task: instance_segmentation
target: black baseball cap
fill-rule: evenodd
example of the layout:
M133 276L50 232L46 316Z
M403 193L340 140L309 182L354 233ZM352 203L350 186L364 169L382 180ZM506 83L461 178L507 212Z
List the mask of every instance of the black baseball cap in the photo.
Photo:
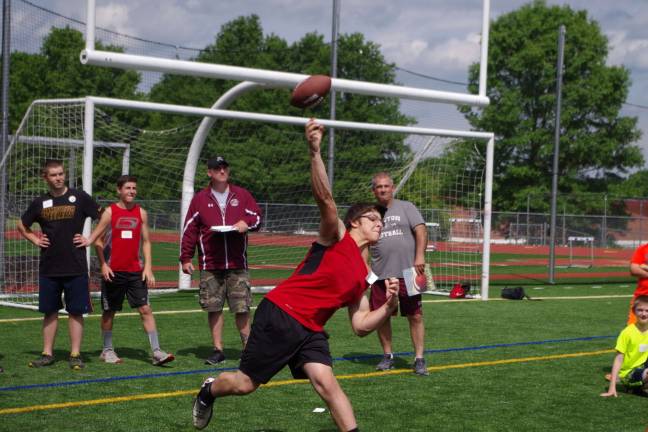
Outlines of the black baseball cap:
M229 167L229 163L221 156L217 156L208 160L207 165L208 169L215 169L223 167Z

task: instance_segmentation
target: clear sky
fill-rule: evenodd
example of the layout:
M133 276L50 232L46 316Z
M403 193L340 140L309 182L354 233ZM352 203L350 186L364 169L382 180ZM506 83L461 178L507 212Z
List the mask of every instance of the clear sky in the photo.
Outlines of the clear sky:
M482 9L482 0L341 0L340 33L362 32L367 39L380 44L387 60L404 69L431 76L466 83L468 65L478 60ZM202 48L213 41L222 24L241 15L258 14L266 33L274 33L291 42L310 32L317 31L330 41L333 0L96 0L98 26L147 39L189 47ZM648 0L547 0L548 5L567 4L575 10L587 10L589 17L597 21L609 40L609 64L624 65L630 70L632 81L628 102L648 107ZM465 129L468 125L453 108L415 102L402 105L405 111L415 116L423 126ZM70 17L85 20L85 0L29 0L34 3ZM402 72L398 80L408 85L454 91L464 91L462 86L441 83ZM645 133L640 144L648 161L648 110L626 105L623 114L639 117L639 126ZM491 19L513 10L529 2L520 0L491 0Z

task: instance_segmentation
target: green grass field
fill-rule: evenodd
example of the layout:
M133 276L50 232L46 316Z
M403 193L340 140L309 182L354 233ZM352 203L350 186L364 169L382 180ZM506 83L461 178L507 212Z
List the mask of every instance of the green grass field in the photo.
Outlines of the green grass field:
M644 431L648 425L648 399L625 394L613 400L598 396L607 387L602 375L609 370L616 334L623 328L633 284L592 284L573 285L527 285L527 292L543 301L449 301L439 297L425 296L426 356L431 376L420 377L410 373L411 347L405 318L393 319L397 369L388 373L376 373L374 369L381 351L375 334L361 339L352 334L345 311L339 311L328 324L335 371L352 402L362 431ZM0 431L44 430L49 431L192 431L190 413L192 398L203 377L236 366L241 349L231 316L226 316L225 339L227 360L221 368L206 367L201 360L211 352L205 314L198 311L195 291L152 297L163 348L175 352L178 360L160 369L148 364L148 344L137 317L127 312L117 316L114 332L115 348L125 362L119 365L107 365L98 360L101 344L97 313L87 318L83 353L88 368L78 372L68 370L66 322L62 321L56 350L57 364L38 371L27 367L28 361L39 354L41 343L39 313L0 307L0 363L6 370L0 377ZM335 431L328 413L313 413L313 409L324 406L307 383L293 381L285 369L266 386L250 396L217 400L214 419L207 430L238 431ZM497 299L500 287L492 287L491 296Z

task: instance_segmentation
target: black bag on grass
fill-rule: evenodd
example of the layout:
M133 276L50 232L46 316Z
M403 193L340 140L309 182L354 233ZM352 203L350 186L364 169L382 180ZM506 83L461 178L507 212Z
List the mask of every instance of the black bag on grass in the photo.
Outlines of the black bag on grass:
M501 297L506 299L517 300L523 300L524 298L531 299L525 292L523 287L517 286L519 287L506 287L502 289L501 293Z

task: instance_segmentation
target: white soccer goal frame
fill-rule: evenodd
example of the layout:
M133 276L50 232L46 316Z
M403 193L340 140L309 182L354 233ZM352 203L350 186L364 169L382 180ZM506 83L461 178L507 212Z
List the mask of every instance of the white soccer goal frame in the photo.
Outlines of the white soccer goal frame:
M203 123L196 134L197 136L204 123L213 123L217 118L267 122L270 123L303 126L308 122L307 118L233 111L210 108L203 108L100 97L88 97L76 99L42 100L34 101L32 105L38 103L85 102L84 124L82 189L89 194L93 193L92 186L94 143L94 106L106 106L116 108L160 112L175 114L204 117ZM481 298L487 301L489 288L490 238L492 203L492 181L494 146L494 134L484 132L464 131L378 124L373 124L322 119L318 121L329 128L385 132L392 132L456 138L469 138L487 141L484 189L483 220L481 290ZM183 203L180 216L182 220L189 202L193 196L195 174L200 152L205 139L195 139L186 161L187 172L183 181ZM247 91L257 86L249 83L242 83L236 86ZM1 167L16 141L12 141L7 153L0 163ZM90 232L90 222L88 219L83 233L88 236ZM203 129L205 136L208 129ZM188 287L180 285L180 289ZM229 97L234 97L230 92Z

